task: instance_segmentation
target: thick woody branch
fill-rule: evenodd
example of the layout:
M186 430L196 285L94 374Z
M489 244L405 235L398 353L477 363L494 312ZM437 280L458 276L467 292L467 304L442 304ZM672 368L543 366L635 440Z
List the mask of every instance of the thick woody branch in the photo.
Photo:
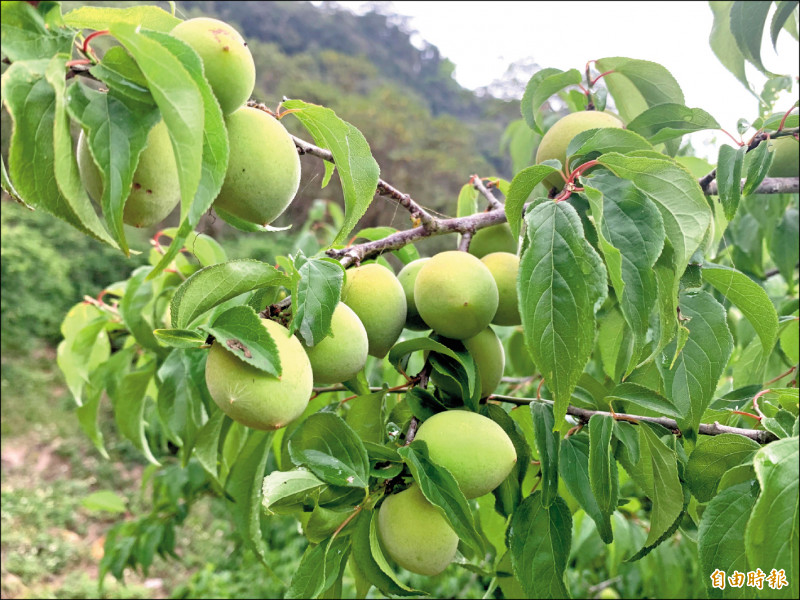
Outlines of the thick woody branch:
M444 219L437 219L438 227L434 230L427 230L422 226L394 233L382 239L363 243L340 249L330 249L325 253L330 257L339 259L345 267L353 264L357 264L366 259L384 252L398 249L417 240L428 237L453 233L459 233L464 234L493 225L499 224L506 221L506 216L503 210L493 210L485 213L478 213L463 217Z
M796 193L800 192L800 178L796 177L789 177L787 178L765 178L753 193L756 194L767 194ZM709 182L706 186L700 185L706 195L718 195L718 185L716 179ZM742 180L741 187L744 186L745 180Z
M676 421L666 417L653 417L611 412L589 410L569 405L566 412L582 421L588 421L595 414L610 416L616 419L631 422L643 421L661 425L676 434L680 434L680 430ZM716 422L712 424L700 424L699 433L706 435L719 435L725 433L737 434L751 439L759 443L764 444L777 440L776 436L769 431L740 428L728 426ZM552 405L553 401L544 399L530 398L523 398L500 395L491 395L489 399L521 405L528 405L534 402L540 402Z

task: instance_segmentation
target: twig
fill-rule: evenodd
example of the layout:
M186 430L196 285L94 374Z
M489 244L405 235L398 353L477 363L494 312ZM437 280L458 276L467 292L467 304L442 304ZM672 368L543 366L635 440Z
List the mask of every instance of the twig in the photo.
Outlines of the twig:
M473 236L473 231L466 231L462 236L458 246L458 251L468 252L470 243Z
M681 433L675 420L665 417L654 417L617 413L595 410L589 410L569 405L566 413L586 421L593 415L598 414L628 421L643 421L660 425L671 431ZM728 426L716 422L712 424L699 424L699 433L706 435L719 435L725 433L731 433L750 438L759 443L764 444L777 440L776 436L768 431L739 428ZM528 405L534 402L540 402L552 405L553 401L540 398L523 398L500 395L492 395L487 399L496 400L521 405Z
M472 175L470 180L474 188L480 192L487 200L491 209L498 210L496 209L503 210L504 206L483 183L481 179L478 175Z
M753 193L758 194L800 193L800 178L796 177L789 177L787 178L765 178ZM706 195L718 195L718 185L716 180L709 181L704 187L701 179L700 185ZM745 180L742 180L740 188L744 186Z

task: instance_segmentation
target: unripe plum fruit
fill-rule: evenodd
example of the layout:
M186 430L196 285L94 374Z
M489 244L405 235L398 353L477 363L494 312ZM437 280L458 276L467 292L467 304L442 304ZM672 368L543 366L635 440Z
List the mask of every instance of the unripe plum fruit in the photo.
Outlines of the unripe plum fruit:
M505 252L495 252L484 256L481 260L489 269L497 285L499 297L498 307L492 323L497 325L506 326L521 325L517 288L517 278L520 261L518 255Z
M311 347L303 345L310 361L314 377L314 382L320 384L332 384L344 382L352 378L365 366L368 354L368 340L366 330L358 317L352 309L341 301L334 310L331 322L331 335L323 339Z
M491 272L478 258L465 252L457 251L445 251L434 256L419 270L414 289L414 296L417 309L424 322L442 336L462 340L475 336L487 327L494 317L498 304L498 290Z
M517 252L517 240L513 234L508 223L500 223L502 224L492 226L477 230L474 234L469 245L469 253L479 258L495 252L506 252L514 254Z
M204 74L225 115L229 115L242 106L251 96L255 83L255 67L252 55L245 41L239 33L227 23L211 18L200 17L184 21L171 30L171 35L186 43L199 55L203 63Z
M475 336L462 342L474 361L480 378L481 390L481 398L486 398L494 392L501 380L505 365L505 354L501 341L491 327L488 327ZM451 396L461 396L461 391L451 379L441 376L435 370L431 376L434 383L442 390Z
M139 161L133 176L130 192L125 202L123 212L123 223L137 227L147 227L163 221L180 201L180 189L177 167L166 125L163 120L153 127L148 134L146 145L139 157ZM77 146L77 159L81 180L90 197L99 204L102 200L104 188L102 175L92 156L85 134L81 130Z
M398 339L406 321L406 297L402 286L392 271L376 262L347 270L345 283L342 290L342 301L352 309L361 321L366 331L368 339L369 355L381 358L385 356Z
M422 258L413 261L404 266L398 274L397 277L403 288L406 297L407 307L407 313L405 327L410 330L423 331L431 329L422 319L419 315L414 298L414 288L419 271L430 258Z
M800 173L800 143L792 136L780 137L769 141L770 145L773 151L773 159L768 172L768 177L797 177Z
M512 470L517 459L516 451L511 440L502 427L490 419L477 413L461 410L450 410L438 413L424 421L418 430L415 439L425 441L427 445L430 459L451 472L466 498L475 498L490 492L503 482Z
M299 187L301 170L299 157L291 136L277 119L260 110L250 107L243 107L226 118L230 148L229 160L225 180L214 205L243 220L260 225L267 225L284 212L295 196Z
M218 341L210 348L205 371L206 383L211 396L222 411L235 421L252 428L262 430L280 429L301 415L308 403L313 387L313 377L311 364L300 342L284 327L273 321L262 318L261 322L276 344L282 368L281 377L275 377L248 364L236 357Z
M522 329L517 329L510 337L508 341L509 355L509 361L515 374L519 376L529 376L534 374L536 369L526 345Z
M597 128L621 128L625 125L618 117L606 112L593 110L570 113L556 122L544 135L537 149L536 162L540 163L550 159L556 159L560 161L565 174L569 175L569 167L566 163L566 152L570 141L581 132ZM555 173L546 178L543 182L547 188L556 187L560 189L564 186L564 181L559 174Z
M441 573L454 559L458 544L458 537L440 511L425 498L419 487L416 483L404 491L387 497L383 502L378 512L377 523L378 534L383 547L392 559L403 568L416 573L429 576Z

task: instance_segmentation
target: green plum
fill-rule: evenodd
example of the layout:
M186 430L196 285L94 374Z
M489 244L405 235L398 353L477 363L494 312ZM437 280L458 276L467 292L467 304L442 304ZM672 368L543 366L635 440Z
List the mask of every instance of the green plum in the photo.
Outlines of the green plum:
M773 152L773 159L768 172L768 177L797 177L800 173L800 142L795 138L791 136L780 137L770 141L770 146Z
M521 325L517 287L517 278L520 261L518 255L505 252L495 252L484 256L481 260L489 269L494 279L498 289L499 299L498 308L491 323L503 326Z
M481 398L486 398L494 392L501 380L505 365L505 355L501 341L491 327L488 327L475 336L463 341L465 347L475 362L481 383ZM451 396L461 396L461 391L450 378L442 377L436 371L432 375L432 380L439 388Z
M358 316L349 306L341 302L334 309L331 324L331 335L323 339L312 347L304 346L312 367L315 383L322 384L332 384L344 382L352 378L365 366L368 354L368 339L366 331Z
M479 258L495 252L505 252L515 254L517 251L517 240L513 234L507 222L477 230L473 235L469 245L469 253Z
M422 319L419 315L414 298L414 288L418 272L430 258L422 258L412 261L403 267L397 276L404 290L407 304L407 313L405 327L410 330L423 331L431 329Z

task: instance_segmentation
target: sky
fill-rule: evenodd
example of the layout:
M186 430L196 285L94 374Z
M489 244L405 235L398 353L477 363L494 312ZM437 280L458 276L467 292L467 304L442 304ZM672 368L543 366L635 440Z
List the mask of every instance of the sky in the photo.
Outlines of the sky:
M410 17L409 26L456 65L455 77L462 86L471 89L482 87L501 77L511 62L531 57L542 67L583 70L587 60L616 56L650 60L666 66L682 87L687 106L705 109L728 131L735 132L738 118L751 120L758 116L756 99L720 63L711 50L708 40L713 21L708 2L612 2L547 1L529 2L439 2L395 1L390 4L392 12ZM797 42L783 31L778 40L778 55L767 38L762 53L763 63L774 72L797 75L800 70ZM753 69L748 75L759 92L766 78ZM344 0L338 3L357 12L370 3ZM698 133L695 145L709 144L713 135ZM788 109L792 102L787 95L778 106Z

